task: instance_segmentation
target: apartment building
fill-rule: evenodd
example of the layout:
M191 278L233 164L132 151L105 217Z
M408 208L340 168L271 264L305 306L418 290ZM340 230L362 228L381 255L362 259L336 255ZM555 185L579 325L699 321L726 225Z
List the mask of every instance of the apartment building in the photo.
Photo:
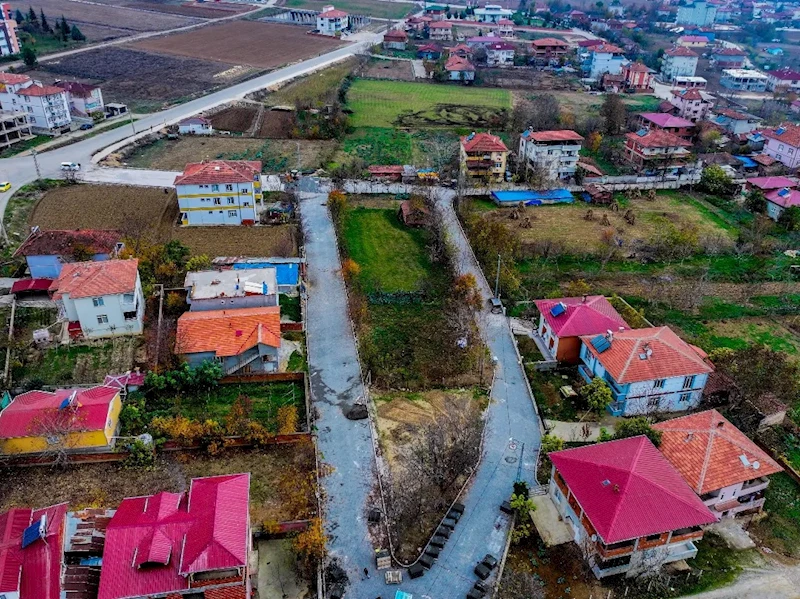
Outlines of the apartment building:
M677 24L703 26L712 24L715 19L717 11L717 6L703 1L699 1L687 5L678 7L677 20Z
M593 79L598 79L605 73L616 75L620 74L625 61L624 52L621 48L609 43L603 43L589 48L588 47L589 56L588 60L584 65L584 71L588 71L588 78Z
M10 4L6 3L0 3L0 56L6 56L20 53L20 48L16 32L17 24L12 15L12 10Z
M662 58L661 73L662 78L668 82L673 82L678 77L694 77L695 75L699 57L697 53L690 49L685 47L680 46L666 50Z
M27 76L2 72L0 76L0 108L5 111L26 113L33 133L52 135L59 135L70 130L71 119L67 94L63 89L53 86L47 86Z
M763 92L767 90L768 77L762 73L751 69L723 69L720 81L720 85L726 88L734 90L757 92Z
M800 72L787 67L766 72L768 77L767 86L767 90L775 92L792 92L797 93L800 89Z
M641 113L638 120L640 127L646 129L663 130L691 142L696 130L695 124L685 119L666 113Z
M568 130L541 131L536 132L528 128L520 137L519 156L523 161L526 169L540 168L546 172L552 180L568 179L574 176L576 170L583 137L574 131Z
M682 89L680 90L672 90L669 102L676 108L677 115L695 123L706 118L709 112L713 107L712 96L697 89Z
M474 16L476 21L486 23L496 23L503 19L509 19L513 14L512 10L502 8L500 5L487 4L482 8L474 8Z
M260 161L215 160L187 164L183 173L176 178L174 184L177 191L181 222L185 226L210 225L233 225L254 224L256 219L255 202L262 199L260 172L262 165Z
M487 56L487 66L514 66L515 47L513 44L503 41L500 42L491 43L486 46Z
M767 139L764 149L764 153L780 162L790 169L800 166L800 126L789 123L785 123L774 129L767 129L762 131L762 135Z
M336 10L333 5L323 6L322 12L317 16L316 23L317 30L320 34L329 36L340 37L344 31L349 27L349 20L348 13L340 10Z
M429 30L429 36L431 40L446 41L452 41L453 37L453 23L448 21L438 21L430 24L428 28Z

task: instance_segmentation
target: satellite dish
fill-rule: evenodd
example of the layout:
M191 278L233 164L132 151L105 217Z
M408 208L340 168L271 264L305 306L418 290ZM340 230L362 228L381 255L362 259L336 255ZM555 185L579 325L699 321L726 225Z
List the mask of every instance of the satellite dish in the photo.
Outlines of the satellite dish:
M755 460L752 464L752 466L754 470L758 470L760 467L760 462L756 461Z
M152 435L148 433L144 433L136 437L137 440L148 446L152 446L153 444L153 439Z

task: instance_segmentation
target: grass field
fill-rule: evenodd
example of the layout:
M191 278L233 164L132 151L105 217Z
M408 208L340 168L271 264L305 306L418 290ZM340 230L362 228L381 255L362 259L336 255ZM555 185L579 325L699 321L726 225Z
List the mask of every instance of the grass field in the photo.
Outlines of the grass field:
M781 553L795 557L800 556L800 487L786 474L782 472L770 476L770 484L766 491L765 511L769 514L767 518L752 527L755 536L764 544Z
M344 230L345 242L349 256L361 266L360 279L366 291L380 290L386 292L420 290L424 281L429 275L431 266L425 249L424 232L418 229L407 228L400 222L394 210L385 210L357 208L347 215Z
M316 107L333 102L336 98L337 92L343 81L359 62L355 57L334 64L329 67L292 82L271 93L256 92L253 96L269 106L276 106L283 105L294 106L298 101Z
M376 1L366 0L343 0L336 3L336 8L356 15L365 15L387 19L399 19L405 16L409 13L418 9L416 5L377 0ZM291 8L296 8L312 10L320 10L329 3L322 0L286 0L284 6Z
M411 164L413 159L412 136L408 132L391 128L361 127L345 138L343 144L343 151L350 155L358 156L371 165L400 164Z
M468 129L487 127L502 130L512 103L511 93L507 90L483 88L461 88L456 91L448 86L439 86L432 84L385 80L381 81L359 79L355 81L348 91L346 104L353 112L351 122L354 127L377 127L386 128L399 127L416 128L439 127L462 127Z
M708 344L711 347L728 347L734 349L741 349L751 343L763 344L774 350L786 353L797 358L800 348L800 337L782 323L780 317L764 317L762 318L743 318L732 320L711 321L706 323Z

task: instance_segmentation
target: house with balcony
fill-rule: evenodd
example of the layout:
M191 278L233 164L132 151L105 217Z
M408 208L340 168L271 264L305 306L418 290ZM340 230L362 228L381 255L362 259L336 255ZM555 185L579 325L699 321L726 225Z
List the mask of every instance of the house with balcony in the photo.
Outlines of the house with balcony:
M570 52L570 47L568 43L562 40L554 38L543 38L531 41L531 54L533 59L545 63L549 63L552 61L556 61L565 56Z
M62 89L67 93L67 97L72 114L85 117L94 115L96 113L105 115L105 108L101 90L99 86L67 81L55 82L55 86Z
M59 276L50 287L50 291L59 311L59 317L69 322L68 328L72 336L82 336L89 339L127 335L138 335L142 333L145 303L138 268L138 259L125 260L110 260L94 262L77 262L64 264Z
M2 72L0 76L0 108L5 111L14 112L25 112L32 131L39 134L52 135L58 135L69 131L72 120L66 91L58 87L46 85L25 75Z
M488 183L495 183L504 181L507 166L507 161L510 151L498 136L483 132L479 133L474 132L461 138L460 145L460 174L468 181L482 181Z
M664 173L675 172L680 168L685 166L691 153L688 148L692 145L689 141L666 131L655 129L643 129L635 133L626 133L626 144L624 150L624 156L626 160L647 172L660 172Z
M519 149L519 159L523 161L526 171L532 169L542 169L551 180L563 180L572 178L575 174L583 137L574 131L568 130L541 131L535 132L529 128L521 134Z
M718 109L713 110L713 115L711 121L725 129L730 135L740 135L749 133L755 130L761 124L761 119L753 115L744 113L731 109Z
M428 27L430 39L438 41L452 41L453 37L453 23L449 21L438 21L430 23Z
M790 123L785 123L774 129L766 129L761 132L766 141L763 151L764 153L780 162L789 169L797 168L800 164L800 126Z
M7 148L17 143L34 138L27 113L20 111L4 111L0 110L0 150Z
M250 473L238 473L192 479L186 492L173 493L164 491L154 495L125 498L107 524L97 599L165 598L176 599L245 599L251 596L249 557L252 548L249 509Z
M459 81L466 82L473 81L475 77L475 68L468 58L460 56L456 54L452 54L445 63L444 68L447 73L448 80L453 81Z
M694 136L696 131L696 127L694 123L683 118L666 113L640 113L638 119L640 127L644 129L648 129L665 131L690 142Z
M758 71L750 69L723 69L720 81L720 85L725 88L733 90L755 92L765 92L767 88L768 77L764 74Z
M675 107L677 115L695 123L706 118L708 114L714 105L712 95L697 89L675 89L671 91L670 104Z
M177 193L181 223L185 226L212 225L246 225L255 223L256 219L255 203L262 200L261 181L262 162L258 161L232 160L214 160L188 164L181 175L177 176L174 183Z
M474 8L474 17L476 21L484 23L497 23L501 20L510 18L513 14L513 10L506 9L499 5L487 4L483 8Z
M349 17L347 12L335 9L333 5L328 5L323 7L322 12L316 16L316 29L319 34L330 36L339 37L349 28Z
M611 389L613 400L606 408L614 416L629 416L659 412L685 411L698 405L710 372L714 369L701 349L685 342L668 327L664 326L621 331L582 337L580 375L588 382L597 377L602 378Z
M765 72L768 77L767 86L767 91L778 92L792 92L797 93L800 89L800 72L787 67Z
M606 73L613 75L617 75L621 73L623 66L626 62L623 49L610 43L604 43L587 48L588 58L583 65L583 69L589 79L598 80Z
M536 300L535 304L540 314L537 333L551 357L561 362L576 364L580 362L581 336L606 334L607 331L619 331L631 328L603 295L585 296Z
M496 24L497 26L497 31L502 38L514 38L514 22L506 18L499 19Z
M764 494L769 482L769 476L783 470L779 464L718 412L712 409L672 419L657 424L652 427L661 432L662 438L659 450L706 505L720 518L731 518L741 514L761 512L765 501Z
M396 50L405 50L407 45L408 37L407 33L401 29L391 29L385 33L383 39L383 46L385 49Z
M668 82L673 82L678 77L694 77L696 70L699 58L698 54L689 48L679 46L665 51L662 58L661 73L662 78Z
M277 372L280 367L279 353L281 346L279 306L231 309L190 311L183 314L178 319L174 353L181 356L192 366L198 366L204 362L212 360L220 363L226 375L236 375Z
M711 60L714 66L719 69L740 69L744 67L745 61L747 56L746 52L737 48L727 47L720 47L713 50L711 54Z
M187 294L186 300L191 311L228 310L247 308L279 306L277 273L275 268L251 268L253 269L207 270L187 273L184 284Z
M511 43L504 41L490 43L485 46L487 54L487 66L514 66L515 46Z
M652 87L653 71L641 62L637 61L623 66L621 74L624 82L624 90L636 93L649 93Z
M638 436L549 453L552 464L548 493L559 514L571 529L575 540L597 579L619 574L630 576L657 569L666 564L695 557L697 552L696 542L703 538L703 527L718 520L646 436Z

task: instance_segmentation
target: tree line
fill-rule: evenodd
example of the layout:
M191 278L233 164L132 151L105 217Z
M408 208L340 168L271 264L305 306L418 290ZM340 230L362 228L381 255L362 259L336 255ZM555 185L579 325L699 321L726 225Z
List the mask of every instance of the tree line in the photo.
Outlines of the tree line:
M17 9L14 18L24 35L22 41L21 57L27 66L35 66L37 62L35 47L36 43L36 36L48 36L63 43L70 41L81 42L86 40L85 36L75 24L70 25L63 14L52 26L42 8L38 14L31 5L24 15L21 10Z

